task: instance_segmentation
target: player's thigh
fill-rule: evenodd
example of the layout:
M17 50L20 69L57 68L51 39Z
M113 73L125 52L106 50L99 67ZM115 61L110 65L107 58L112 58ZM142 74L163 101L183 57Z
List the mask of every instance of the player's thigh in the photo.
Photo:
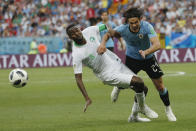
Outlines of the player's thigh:
M124 88L129 88L130 86L131 81L133 76L132 74L125 74L118 72L114 72L116 73L110 73L112 74L108 75L110 77L107 77L107 78L103 80L103 83L108 85L121 87Z
M122 63L121 62L121 67L119 71L119 72L123 74L127 74L136 75L134 72L125 65Z
M136 74L142 69L142 65L140 61L133 59L128 56L126 56L126 58L125 65L132 71Z
M148 75L151 79L156 79L160 78L163 74L163 72L160 67L159 64L154 56L153 57L146 61L145 64L144 70Z

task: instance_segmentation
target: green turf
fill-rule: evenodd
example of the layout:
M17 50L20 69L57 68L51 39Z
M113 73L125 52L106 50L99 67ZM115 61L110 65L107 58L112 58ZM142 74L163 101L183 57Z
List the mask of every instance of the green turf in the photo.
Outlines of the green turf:
M27 86L23 88L15 88L9 85L8 78L9 70L0 70L0 131L60 131L58 130L67 131L75 131L79 130L84 131L129 131L175 131L192 131L196 130L196 66L193 62L192 64L162 64L161 66L165 73L164 82L169 91L173 110L177 117L178 121L176 122L168 122L164 111L164 107L157 92L153 86L152 83L144 73L138 74L142 77L149 88L149 92L146 101L150 107L156 111L159 115L158 119L153 120L149 123L128 123L127 119L131 111L131 107L133 103L133 91L127 89L121 92L119 99L115 104L111 103L110 98L110 94L112 87L104 85L97 79L89 69L85 68L83 78L87 91L93 102L89 107L86 113L82 112L84 104L85 103L82 95L76 85L72 69L71 67L63 68L50 68L26 69L30 78ZM176 72L185 72L185 75L176 75L175 77Z

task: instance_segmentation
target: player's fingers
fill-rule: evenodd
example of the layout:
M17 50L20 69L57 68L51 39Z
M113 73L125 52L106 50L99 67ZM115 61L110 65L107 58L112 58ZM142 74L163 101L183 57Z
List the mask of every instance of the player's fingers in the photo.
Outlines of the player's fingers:
M84 111L85 113L88 107L92 102L90 99L86 102L84 109Z
M87 108L87 104L86 103L83 111L86 112Z
M97 50L98 55L99 54L103 54L104 53L103 48L99 47Z

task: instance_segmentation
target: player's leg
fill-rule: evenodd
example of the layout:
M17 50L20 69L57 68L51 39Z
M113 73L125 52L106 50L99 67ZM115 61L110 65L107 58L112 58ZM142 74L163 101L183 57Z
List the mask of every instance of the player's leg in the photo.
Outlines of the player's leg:
M133 107L132 105L132 110L131 114L128 118L128 122L147 122L151 121L151 120L147 118L143 118L139 116L138 111L139 111L139 107L138 103L134 102Z
M144 69L153 82L153 83L158 91L161 99L164 104L166 108L165 111L166 109L166 114L168 118L169 121L176 121L176 118L171 109L170 104L169 95L168 90L164 87L162 78L163 72L160 67L155 57L152 57L154 58L148 60L146 63L147 63L145 68Z
M161 77L157 79L152 79L153 82L155 86L159 93L161 99L165 106L166 115L167 115L169 121L175 121L177 120L173 112L172 111L170 104L169 96L169 92L168 92L167 88L164 87L162 77Z
M144 102L145 96L144 92L145 88L144 84L142 79L138 77L133 77L130 86L131 84L132 89L136 92L136 96L135 94L137 100L137 104L135 101L132 109L132 113L131 116L136 116L138 112L140 112L147 116L147 117L152 118L157 118L158 116L158 114L147 106ZM137 106L139 107L136 107Z
M105 84L109 84L109 85L121 87L125 88L129 88L133 87L134 84L134 88L133 90L137 93L136 98L137 96L137 100L138 102L137 106L138 107L134 106L136 109L134 110L138 112L139 111L137 108L142 109L140 108L139 108L139 104L141 107L145 107L142 105L144 105L145 97L144 99L143 92L144 84L142 79L138 77L131 74L132 73L128 74L122 74L121 72L117 72L113 74L112 73L111 78L113 78L108 81L104 81ZM131 115L128 120L130 123L131 121L136 122L136 121L140 122L144 121L142 122L150 121L149 119L145 118L144 119L138 116L138 113L137 114L131 117Z
M127 73L127 71L130 72L130 70L131 70L133 74L137 74L141 69L140 65L141 65L139 61L133 59L128 56L126 56L126 58L125 65L127 66L125 66L123 65L122 73L126 71ZM120 93L120 91L124 89L125 88L119 87L114 87L111 93L111 100L112 102L116 102L118 99L118 97ZM135 102L137 102L136 97L135 98ZM147 93L148 92L145 92L145 96Z
M119 87L115 86L114 86L112 91L111 94L111 100L112 102L116 102L118 98L120 91L122 88L120 89Z
M145 98L147 96L148 90L147 86L145 84L144 87L144 92ZM137 103L137 101L136 96L134 97L135 103Z

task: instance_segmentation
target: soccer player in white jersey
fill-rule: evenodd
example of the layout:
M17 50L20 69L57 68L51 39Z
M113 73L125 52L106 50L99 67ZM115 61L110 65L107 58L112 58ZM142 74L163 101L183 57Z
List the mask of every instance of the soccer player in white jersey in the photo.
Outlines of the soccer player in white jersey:
M155 57L154 56L154 52L160 49L160 43L158 39L157 35L153 28L151 24L146 21L142 20L143 11L138 8L133 7L133 8L128 9L124 14L124 16L127 22L126 24L116 27L114 30L110 29L109 32L104 35L102 40L101 45L99 48L99 53L103 53L105 49L105 44L108 39L113 36L119 38L123 37L124 41L125 39L127 49L126 50L126 60L125 65L136 74L141 70L145 71L148 75L152 81L156 88L159 93L161 99L165 106L166 115L167 115L169 121L175 121L177 120L175 116L172 111L170 104L169 93L167 89L164 85L163 82L162 78L163 72L160 67ZM111 96L112 100L116 101L118 97L120 90L119 88L114 88L111 94ZM147 90L144 90L145 95L147 94ZM134 108L135 105L132 107ZM143 88L146 89L148 88ZM136 104L137 100L135 103Z
M105 84L107 84L113 86L119 86L125 88L129 88L133 89L136 93L136 97L139 105L137 109L134 109L138 112L140 112L150 118L154 118L158 117L157 113L152 110L144 103L145 99L143 91L144 91L144 83L142 79L136 75L123 64L120 59L115 54L108 50L104 53L105 54L100 55L97 53L97 49L100 44L100 31L106 29L106 25L94 26L89 27L82 31L74 24L72 24L67 27L66 31L70 39L74 41L72 54L73 58L73 65L76 82L86 101L86 102L84 109L84 113L85 112L87 108L92 102L89 96L88 95L82 80L82 66L83 64L87 66L92 69L95 75ZM129 122L133 122L137 121L146 122L151 120L147 118L142 118L137 115L132 114L128 119Z

